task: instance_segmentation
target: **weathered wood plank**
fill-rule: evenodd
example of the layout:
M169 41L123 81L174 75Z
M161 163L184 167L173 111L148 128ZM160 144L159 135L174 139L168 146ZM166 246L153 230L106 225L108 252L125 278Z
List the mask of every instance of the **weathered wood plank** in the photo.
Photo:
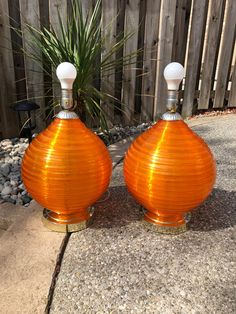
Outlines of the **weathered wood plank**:
M51 105L53 101L52 79L52 70L51 66L48 62L46 57L42 55L42 61L44 69L45 70L43 75L44 77L44 88L45 104L45 108L46 124L50 123L53 116ZM49 1L39 0L39 4L40 20L41 29L43 29L43 27L50 28L49 19Z
M197 79L201 53L202 43L204 36L206 16L206 11L208 7L208 0L195 0L193 3L192 11L191 28L189 41L186 71L185 86L183 103L182 112L183 117L188 117L192 115L193 106L193 102L195 97L195 90Z
M137 48L139 52L137 56L137 63L136 61L137 66L136 75L135 96L135 106L134 111L135 113L134 118L135 122L141 123L141 100L143 72L143 55L144 37L145 27L146 7L146 0L140 0L139 15L139 19L138 38L138 44Z
M177 0L176 10L175 21L174 36L173 40L172 59L171 57L172 62L178 62L184 66L185 62L186 49L188 36L189 23L190 19L190 13L192 0ZM178 90L182 90L183 86L183 82L181 82Z
M86 20L87 16L91 16L93 12L93 9L95 5L95 0L83 0L81 1L83 17L84 21ZM98 125L100 123L96 120L98 119L93 119L89 114L88 112L84 112L82 117L81 118L86 121L86 125L89 127L94 127ZM97 88L99 89L100 85L100 73L96 73L93 77L93 85ZM98 59L97 62L100 62L100 59Z
M117 7L117 3L113 1L107 0L102 0L102 35L105 39L102 52L101 59L103 59L109 51L111 47L115 44L116 40L116 27ZM109 94L115 98L115 70L104 70L101 74L101 90ZM108 99L107 103L103 104L103 108L106 113L111 125L114 119L114 101ZM114 54L110 59L110 61L114 61L116 57Z
M157 119L160 115L166 111L166 98L167 88L166 83L164 79L163 72L166 65L171 61L173 42L174 27L175 23L176 4L176 0L165 0L167 1L162 1L161 10L160 26L159 37L160 39L158 48L157 65L155 90L154 113L154 119Z
M122 104L121 106L122 92L122 83L123 67L122 65L118 65L115 70L115 98L118 100L115 102L114 115L114 123L118 124L122 123L122 114L121 110ZM125 12L126 0L117 0L117 8L116 29L116 36L118 39L124 36L124 30ZM118 59L122 58L123 54L123 49L120 49L116 54L116 58Z
M63 23L66 27L67 13L67 1L63 0L49 0L49 14L50 24L53 29L57 35L57 37L61 39L62 35L60 29L60 25L59 21L58 12L59 12ZM55 73L56 69L52 68L52 73L53 94L54 101L58 103L60 102L61 91L60 84L57 78ZM55 108L54 113L56 113L61 109L59 107Z
M159 29L160 11L161 0L147 0L146 7L145 29L144 42L143 65L142 91L141 100L142 100L141 107L141 115L142 121L151 121L153 118L154 94L155 94L155 84L157 56L158 40Z
M209 105L210 94L212 83L212 79L214 79L214 72L213 74L214 69L215 59L217 55L217 49L219 37L219 33L221 32L222 24L222 9L224 4L224 0L216 0L210 2L209 13L209 23L207 36L205 46L205 53L203 65L201 82L200 95L198 105L198 109L207 109Z
M14 70L15 74L16 96L16 100L18 101L27 99L25 70L24 57L24 56L22 52L23 43L22 42L22 37L16 33L12 28L11 31L11 37L13 54ZM21 22L19 6L19 1L17 0L12 0L10 5L8 9L9 9L10 23L11 27L15 29L20 30Z
M228 108L229 107L236 107L236 63L234 66L232 77L232 81L231 88L229 94Z
M42 64L40 65L27 55L36 54L38 58L42 60L42 55L40 50L37 46L33 45L31 39L31 35L26 26L28 24L40 30L39 8L39 4L38 0L26 1L28 0L20 0L21 21L22 23L21 27L23 35L23 46L25 53L24 59L25 59L26 86L27 88L27 98L30 100L34 100L40 107L40 113L36 117L37 131L41 130L45 127L45 123L44 119L45 115L44 92L44 84L43 77Z
M200 92L200 90L195 90L194 95L194 97L195 99L199 98ZM183 98L184 92L184 90L180 90L178 96L178 98L179 100ZM229 99L229 95L230 91L228 90L226 90L225 93L224 97L227 101ZM214 98L215 96L215 91L213 90L211 90L210 94L210 98Z
M199 59L200 60L198 64L197 70L196 83L195 89L198 90L200 87L200 81L202 73L201 74L203 62L204 49L205 37L206 32L207 34L208 25L207 21L208 13L209 1L211 1L212 0L207 0L207 5L206 10L205 10L203 19L204 21L204 29L203 33L204 35L202 36L200 48ZM194 109L196 109L197 106L196 105Z
M93 0L83 0L81 1L83 13L83 17L86 18L87 15L92 13L93 4Z
M215 95L213 107L218 108L223 107L224 103L224 97L227 86L229 76L230 68L231 57L232 57L235 40L236 16L236 0L229 0L226 7L225 18L225 23L222 36L222 40L220 50L219 64L217 76L216 90Z
M1 41L0 50L0 75L1 79L0 90L0 118L1 136L6 137L13 137L18 135L17 119L16 114L10 107L11 104L16 101L16 97L15 80L13 58L11 48L9 21L8 14L9 16L8 4L8 0L2 0L0 3L0 43Z
M123 68L123 78L122 95L122 99L124 115L124 122L127 126L127 124L131 124L134 116L135 99L136 67L135 60L136 59L132 58L133 64L127 65ZM138 44L138 32L139 16L140 0L134 0L132 1L127 1L126 6L125 14L125 18L124 33L127 34L131 32L134 32L133 36L125 42L124 52L124 56L129 54L137 50Z
M184 65L185 55L186 51L187 39L189 24L191 5L192 0L177 0L176 9L175 23L174 34L173 42L172 59L173 62L178 62Z
M61 18L64 25L66 25L67 17L67 1L63 0L49 0L49 11L50 23L52 27L56 33L59 38L61 38L60 25L58 15L58 11L60 14Z

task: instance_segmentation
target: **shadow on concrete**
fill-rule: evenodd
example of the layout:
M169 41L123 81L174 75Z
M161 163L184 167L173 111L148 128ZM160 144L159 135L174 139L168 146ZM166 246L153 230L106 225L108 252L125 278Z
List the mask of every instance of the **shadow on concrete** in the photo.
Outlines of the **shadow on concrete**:
M117 228L128 225L128 224L142 220L143 216L143 212L142 208L133 198L128 192L125 186L110 187L107 197L106 196L102 202L96 204L96 208L93 219L93 222L90 228L100 229L101 228ZM236 223L236 192L232 190L232 192L219 189L214 189L212 193L206 201L202 205L192 212L191 220L188 226L190 231L201 231L205 232L233 227Z
M94 229L105 228L118 228L127 225L131 223L142 219L142 211L141 207L128 192L125 186L116 186L108 188L108 195L103 197L103 199L95 205L95 211L93 217L93 222L90 228L96 228Z
M211 231L233 227L236 223L236 191L226 191L221 189L215 188L212 192L208 199L204 203L204 204L199 207L194 211L193 211L191 220L189 224L189 229L195 231Z

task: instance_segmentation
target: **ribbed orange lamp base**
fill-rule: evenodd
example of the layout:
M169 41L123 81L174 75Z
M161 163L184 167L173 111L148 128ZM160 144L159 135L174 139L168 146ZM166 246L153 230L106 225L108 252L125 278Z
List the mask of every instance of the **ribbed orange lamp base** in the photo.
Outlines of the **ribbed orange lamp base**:
M77 224L85 226L90 218L89 208L100 198L108 187L112 168L112 163L108 151L103 142L78 119L62 119L56 118L51 124L32 141L25 153L22 164L22 177L25 185L28 191L36 201L44 207L48 209L44 214L44 222L46 226L53 230L66 232L68 229L76 231Z
M126 155L124 162L124 175L126 184L130 192L143 207L147 210L144 217L145 220L154 224L158 227L158 231L166 233L176 233L186 231L185 215L198 206L207 198L213 187L216 175L215 162L212 154L206 143L189 128L183 120L169 121L160 120L151 128L139 136L131 145Z

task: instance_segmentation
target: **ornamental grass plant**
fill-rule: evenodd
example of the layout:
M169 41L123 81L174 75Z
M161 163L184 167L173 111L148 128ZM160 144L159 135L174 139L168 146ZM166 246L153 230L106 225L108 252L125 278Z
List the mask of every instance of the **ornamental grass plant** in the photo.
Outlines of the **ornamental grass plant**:
M71 14L67 15L66 22L63 22L62 15L58 10L57 12L59 24L59 30L55 31L52 25L42 27L38 29L26 23L24 27L30 34L27 44L31 47L37 47L37 50L31 48L30 53L24 50L22 51L29 57L33 59L42 67L44 74L51 78L52 84L57 83L54 75L56 67L62 62L70 62L75 65L78 74L73 86L73 96L75 107L81 118L84 122L86 116L92 118L100 127L104 131L108 131L108 123L109 117L104 109L104 104L114 106L120 102L105 89L101 90L98 81L100 81L102 72L102 79L109 75L118 71L122 71L122 67L136 62L136 58L139 51L135 51L127 55L123 55L120 53L128 39L132 36L132 33L126 34L120 33L114 38L114 42L110 43L110 49L104 49L105 38L110 26L106 26L106 31L104 31L102 23L102 5L101 0L98 0L92 10L85 15L82 8L81 0L71 0ZM39 46L42 55L37 54ZM50 103L55 106L55 100ZM44 61L44 65L42 65L42 56ZM19 30L14 30L21 34Z

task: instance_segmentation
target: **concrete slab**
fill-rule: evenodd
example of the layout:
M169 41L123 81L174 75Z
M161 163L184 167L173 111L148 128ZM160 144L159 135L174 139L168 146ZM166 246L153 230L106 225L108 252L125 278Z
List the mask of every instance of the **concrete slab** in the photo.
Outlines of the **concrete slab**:
M215 188L211 196L193 215L188 232L177 236L172 236L157 234L154 226L142 222L142 212L140 207L127 191L124 185L122 171L122 164L118 165L113 172L113 178L106 201L97 203L93 225L89 228L71 236L64 258L61 270L54 294L51 313L145 313L166 314L179 313L183 314L196 313L204 313L228 314L236 312L236 238L236 187L235 176L236 162L235 158L236 146L235 138L236 134L235 115L224 117L215 117L211 122L202 124L199 119L194 128L208 143L215 154L218 170L218 176Z
M7 203L0 204L0 230L2 231L0 235L0 313L9 314L22 314L43 313L47 302L47 297L58 252L64 235L51 232L44 228L41 222L42 208L34 201L29 207L17 206Z
M98 202L94 223L90 228L72 236L67 249L63 266L56 289L51 313L133 313L185 313L231 313L235 308L235 228L235 191L236 187L235 170L235 115L188 120L189 125L206 139L217 157L218 175L216 189L212 196L194 216L188 233L172 238L156 234L155 230L141 222L142 214L140 207L127 192L124 186L121 163L113 172L113 178L109 192L102 201ZM35 202L28 207L17 206L5 203L0 206L0 313L8 314L23 313L27 314L44 312L55 263L64 235L51 232L44 228L41 222L42 208ZM113 160L113 165L120 161L133 139L132 137L109 147Z

